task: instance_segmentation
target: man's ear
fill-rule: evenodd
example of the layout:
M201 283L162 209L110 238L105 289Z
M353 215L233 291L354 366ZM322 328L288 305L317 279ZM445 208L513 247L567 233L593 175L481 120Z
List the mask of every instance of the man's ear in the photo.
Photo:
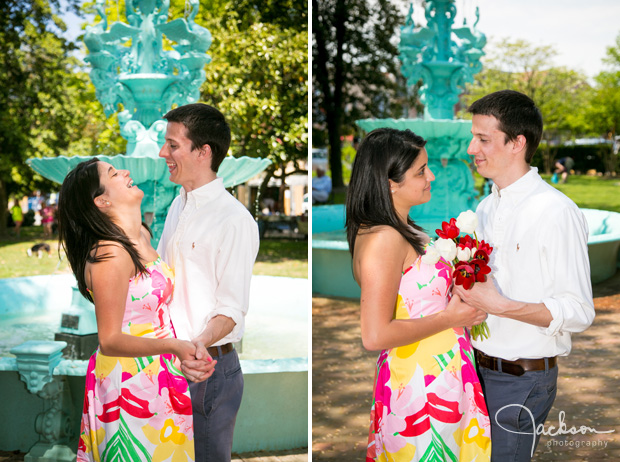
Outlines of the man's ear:
M520 152L526 149L527 141L524 135L519 135L512 141L514 144L514 148L515 152Z
M210 145L206 144L200 148L199 154L199 158L202 162L206 162L207 163L209 168L211 168L212 160L212 151Z
M212 153L210 145L206 144L200 148L199 156L202 157L211 157L212 155Z

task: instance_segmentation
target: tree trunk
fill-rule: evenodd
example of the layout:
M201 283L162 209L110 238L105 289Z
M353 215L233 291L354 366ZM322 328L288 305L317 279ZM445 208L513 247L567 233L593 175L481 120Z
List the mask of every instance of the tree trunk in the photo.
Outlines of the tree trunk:
M318 18L319 6L317 0L312 0L313 12L313 28L316 44L316 54L315 65L317 69L316 76L323 94L323 102L322 106L325 112L329 143L329 159L333 189L344 186L342 171L340 134L342 114L342 107L344 76L344 64L343 59L346 28L347 9L345 0L338 0L336 5L333 23L336 30L336 52L333 61L333 79L330 83L328 68L329 55L327 51L326 40L322 27L319 23Z
M329 159L331 174L333 188L340 188L344 186L342 167L342 153L340 133L340 123L329 117L327 119L329 142Z

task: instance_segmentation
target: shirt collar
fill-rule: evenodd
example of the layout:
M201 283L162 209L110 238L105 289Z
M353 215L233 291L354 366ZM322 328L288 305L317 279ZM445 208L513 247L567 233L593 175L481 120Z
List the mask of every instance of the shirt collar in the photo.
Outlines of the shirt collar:
M187 204L187 202L194 202L197 208L213 200L225 190L222 177L216 177L216 179L200 187L189 192L182 188L180 193L183 201L183 205Z
M530 167L529 171L515 182L500 191L497 185L493 183L492 192L496 200L503 198L511 201L515 205L517 204L530 194L534 189L540 178L538 174L538 169L535 167Z

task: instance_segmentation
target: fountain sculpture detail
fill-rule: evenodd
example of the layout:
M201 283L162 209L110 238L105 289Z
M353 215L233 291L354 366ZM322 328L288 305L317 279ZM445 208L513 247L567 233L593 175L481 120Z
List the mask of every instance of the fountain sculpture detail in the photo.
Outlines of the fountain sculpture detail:
M427 0L425 10L426 26L416 25L413 19L413 5L411 5L405 26L401 26L400 57L403 64L401 70L409 85L415 85L420 79L424 82L420 90L421 102L425 104L424 119L369 119L357 121L358 125L367 132L380 127L409 129L428 140L426 147L429 157L429 166L436 175L431 202L412 209L412 218L432 232L438 223L465 210L474 208L476 204L476 194L469 164L470 159L466 152L471 136L471 121L454 120L454 108L466 82L473 82L474 76L483 68L480 62L487 37L476 29L480 13L476 9L476 21L473 26L469 26L466 19L461 27L453 27L456 14L455 0Z

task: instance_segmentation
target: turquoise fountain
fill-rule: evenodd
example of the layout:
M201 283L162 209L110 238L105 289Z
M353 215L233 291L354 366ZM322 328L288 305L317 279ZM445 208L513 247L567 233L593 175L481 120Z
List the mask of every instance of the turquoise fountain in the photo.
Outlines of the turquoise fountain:
M482 69L480 61L486 41L485 35L476 30L479 13L476 9L476 22L470 27L465 20L461 27L453 27L456 14L455 0L427 0L425 10L426 26L415 26L413 19L413 5L411 5L405 26L401 26L401 37L399 47L402 64L401 70L410 85L416 85L420 79L424 82L419 93L425 109L423 118L409 119L367 119L357 121L358 126L367 132L382 127L409 129L427 140L428 164L436 176L431 201L412 209L410 216L432 235L441 222L468 209L475 209L477 197L466 148L471 140L471 120L454 120L454 106L457 102L466 82L473 82L474 75ZM359 297L359 288L352 277L349 253L344 231L344 207L340 205L316 207L312 208L313 238L313 293L351 297Z
M104 0L96 0L96 8L102 21L87 28L83 39L90 53L85 59L92 67L90 74L97 96L108 117L121 108L118 115L120 133L127 141L127 153L113 156L96 156L120 169L130 170L134 183L145 193L142 205L143 219L154 231L153 245L157 243L162 232L167 210L181 188L168 180L169 173L164 159L157 157L163 143L167 122L161 117L174 106L196 102L200 96L200 87L206 77L204 67L212 60L207 53L212 41L210 31L194 22L199 6L198 0L189 0L189 10L186 18L178 18L168 22L168 0L126 0L126 23L118 21L108 24ZM238 158L227 156L217 172L227 188L243 183L265 169L271 163L269 159L244 157ZM90 157L75 157L60 156L28 159L29 166L46 178L61 183L71 168ZM164 50L164 36L174 44L171 50Z
M424 13L426 25L415 25L413 19L413 6L410 7L407 22L402 26L399 48L403 74L410 85L416 85L421 79L420 97L425 106L423 118L409 119L368 119L356 121L359 127L368 132L381 127L409 129L427 140L426 148L429 156L429 166L436 176L433 186L432 197L428 203L412 208L409 216L432 236L441 223L467 209L475 210L479 200L470 166L470 156L466 153L471 137L471 121L454 119L454 107L467 82L473 82L475 75L482 70L481 61L487 37L476 28L480 15L477 8L475 22L470 26L465 18L461 26L454 26L456 13L455 0L426 0ZM313 293L358 298L361 291L352 276L350 256L344 230L345 213L342 205L313 206L312 213ZM620 245L620 214L598 210L583 210L590 226L590 237L588 242L593 284L615 275Z
M413 21L413 6L411 6L406 24L401 27L401 37L399 47L402 64L401 70L409 85L416 85L420 79L424 82L419 92L421 101L425 106L424 117L419 119L367 119L356 122L366 133L380 127L390 127L400 129L409 129L427 140L426 148L429 156L429 166L436 175L431 201L412 210L411 217L430 232L434 231L435 225L448 217L457 216L461 211L474 208L477 200L467 147L471 139L471 121L454 119L454 107L467 82L473 82L474 76L483 69L480 61L486 41L485 35L476 30L479 14L476 9L476 21L470 28L465 21L461 27L453 27L456 10L453 0L428 0L425 7L426 26L416 26Z

